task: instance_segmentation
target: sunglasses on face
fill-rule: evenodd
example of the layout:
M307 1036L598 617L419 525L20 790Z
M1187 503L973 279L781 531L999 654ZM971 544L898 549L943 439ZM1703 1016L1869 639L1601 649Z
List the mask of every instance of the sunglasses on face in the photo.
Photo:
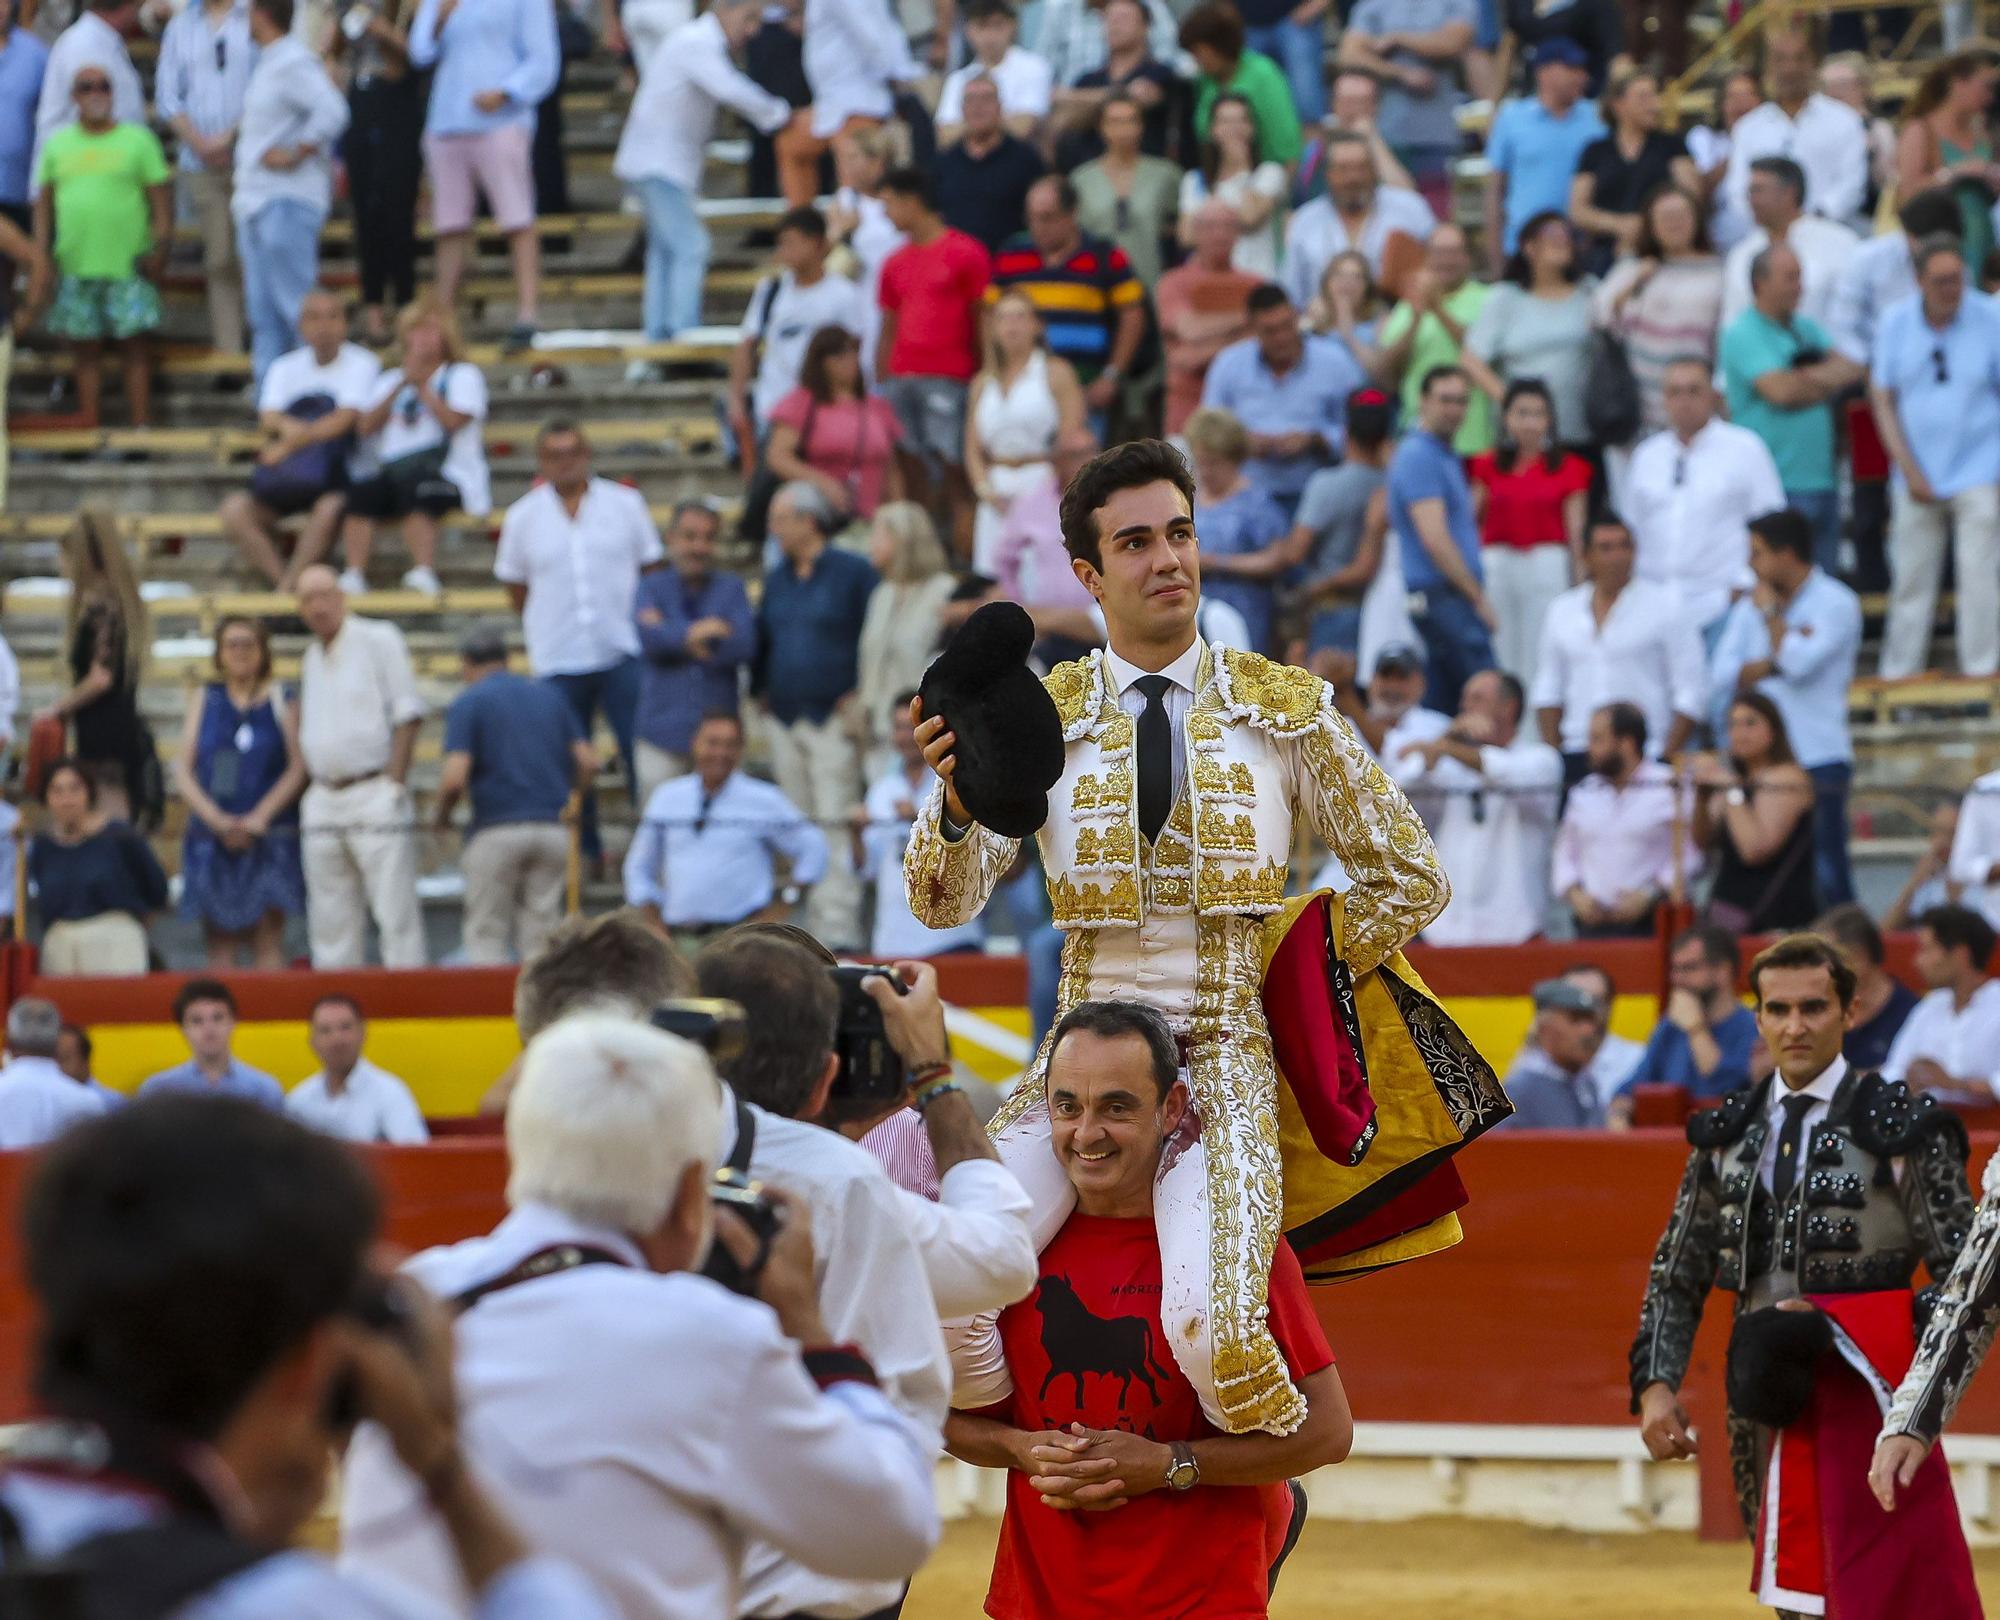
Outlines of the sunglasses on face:
M107 80L79 80L74 87L76 95L107 94L111 91L111 86Z

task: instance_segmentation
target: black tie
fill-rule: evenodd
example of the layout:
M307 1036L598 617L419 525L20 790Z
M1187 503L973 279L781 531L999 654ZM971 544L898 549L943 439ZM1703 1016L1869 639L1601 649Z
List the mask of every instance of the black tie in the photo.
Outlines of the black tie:
M1163 699L1170 683L1164 675L1152 675L1139 678L1134 684L1147 700L1136 727L1138 813L1140 830L1149 843L1155 840L1170 811L1172 772L1171 765L1172 733Z
M1795 1185L1804 1147L1803 1139L1805 1117L1817 1099L1801 1093L1785 1097L1782 1101L1785 1117L1780 1133L1772 1181L1774 1200L1782 1207Z

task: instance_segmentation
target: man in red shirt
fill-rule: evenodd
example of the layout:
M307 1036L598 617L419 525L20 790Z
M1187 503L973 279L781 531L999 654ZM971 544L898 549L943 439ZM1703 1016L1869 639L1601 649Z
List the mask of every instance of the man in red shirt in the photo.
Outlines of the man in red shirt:
M1007 1504L985 1609L996 1620L1080 1620L1118 1614L1136 1620L1246 1620L1266 1614L1269 1594L1304 1507L1293 1478L1347 1456L1353 1424L1341 1382L1290 1248L1277 1246L1269 1288L1269 1324L1309 1413L1290 1435L1222 1434L1203 1420L1195 1392L1170 1355L1160 1320L1162 1269L1152 1202L1162 1160L1188 1147L1196 1130L1173 1036L1157 1011L1123 1000L1081 1003L1056 1028L1045 1073L1054 1151L1076 1195L1075 1210L1043 1251L1036 1294L999 1314L996 1332L960 1355L960 1392L993 1404L952 1414L944 1431L948 1451L965 1461L1009 1470Z
M888 220L909 239L884 262L878 282L882 318L875 372L881 391L896 412L902 431L906 478L914 497L929 508L964 556L970 553L973 501L963 467L968 385L980 369L981 306L991 273L989 254L979 242L944 223L937 210L935 187L929 173L913 166L890 170L880 187Z

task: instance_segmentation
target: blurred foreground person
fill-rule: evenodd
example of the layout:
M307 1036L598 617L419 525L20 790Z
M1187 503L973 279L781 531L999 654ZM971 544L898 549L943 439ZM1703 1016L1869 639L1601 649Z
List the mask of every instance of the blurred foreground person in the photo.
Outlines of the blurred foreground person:
M51 1001L28 996L14 1002L5 1015L5 1063L0 1065L0 1149L30 1148L51 1140L79 1120L94 1117L105 1110L105 1101L97 1093L69 1078L57 1062L64 1026L60 1012Z
M111 1112L69 1134L36 1169L21 1216L26 1271L41 1314L32 1387L48 1418L16 1433L0 1492L0 1605L8 1614L180 1614L208 1620L421 1620L430 1607L342 1572L290 1544L324 1499L334 1452L357 1417L373 1420L414 1480L478 1620L613 1620L615 1612L577 1573L530 1550L467 1467L459 1442L449 1320L422 1289L369 1270L381 1212L369 1174L341 1145L242 1099L165 1095Z

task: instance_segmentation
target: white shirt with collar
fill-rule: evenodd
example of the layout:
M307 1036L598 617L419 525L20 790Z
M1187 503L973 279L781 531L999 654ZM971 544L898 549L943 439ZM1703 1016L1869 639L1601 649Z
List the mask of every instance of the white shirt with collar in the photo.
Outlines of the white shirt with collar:
M1908 237L1901 229L1863 241L1852 253L1836 281L1823 323L1840 353L1866 367L1872 361L1876 329L1883 313L1892 305L1918 292Z
M25 1056L13 1058L0 1068L0 1149L20 1149L40 1146L60 1136L70 1125L104 1112L105 1102L86 1086L73 1081L59 1069L51 1057Z
M362 1057L337 1092L332 1089L322 1069L291 1089L286 1098L286 1112L311 1128L348 1141L417 1145L430 1141L430 1133L418 1105L404 1081Z
M627 905L658 907L669 927L717 926L739 922L768 905L775 891L777 857L786 860L791 881L806 886L822 878L828 859L827 837L776 786L738 770L711 795L698 772L671 779L654 790L629 847L622 873Z
M1825 1119L1835 1094L1847 1075L1848 1065L1844 1056L1836 1055L1825 1071L1806 1086L1795 1091L1777 1074L1772 1077L1766 1108L1766 1117L1769 1128L1757 1171L1766 1190L1771 1188L1786 1116L1785 1098L1804 1094L1814 1100L1806 1110L1800 1138L1802 1161L1795 1174L1802 1176L1805 1168L1803 1161L1814 1129Z
M1809 96L1794 119L1774 101L1767 101L1740 118L1729 132L1730 162L1718 190L1719 202L1739 218L1749 219L1747 197L1751 162L1766 157L1787 157L1798 163L1807 178L1804 205L1807 212L1844 223L1861 215L1869 182L1869 156L1866 126L1854 109L1817 91Z
M5 750L12 741L16 716L20 707L21 685L18 663L4 637L0 635L0 750Z
M35 116L35 141L29 169L31 199L40 190L34 179L47 136L78 119L73 83L84 67L103 68L112 83L112 118L119 123L148 124L146 92L122 36L95 11L86 10L54 40L47 58Z
M349 612L330 644L311 638L302 656L299 714L301 751L314 782L344 780L381 772L389 765L393 732L399 725L423 718L427 709L417 689L404 636L395 624L363 618Z
M906 33L885 0L805 0L802 66L813 94L811 131L817 137L830 140L852 116L886 120L894 109L893 86L917 82L924 74L911 53Z
M1715 417L1685 443L1669 428L1644 439L1634 451L1628 476L1624 514L1635 532L1638 576L1675 587L1689 623L1701 630L1723 615L1735 593L1750 591L1756 582L1748 564L1748 521L1786 505L1781 479L1770 450L1755 432Z
M846 1381L819 1390L771 1310L692 1273L654 1273L629 1238L531 1202L515 1209L490 1235L419 1254L405 1269L446 1299L506 1274L535 1253L564 1244L590 1244L623 1262L587 1265L490 1294L457 1317L455 1362L463 1441L472 1464L518 1524L531 1527L538 1551L562 1556L594 1577L627 1620L710 1620L744 1613L743 1548L756 1535L844 1575L910 1574L935 1546L939 1527L931 1481L936 1431L911 1424L874 1388ZM342 1566L467 1612L461 1580L441 1525L377 1426L358 1431L342 1477Z
M1632 579L1617 596L1600 625L1594 610L1595 586L1585 582L1556 597L1545 613L1539 656L1529 699L1531 709L1560 708L1560 745L1566 754L1586 750L1591 716L1599 708L1618 701L1633 703L1646 716L1648 757L1659 757L1677 714L1699 722L1705 714L1707 677L1699 630L1680 610L1670 587L1650 580Z
M623 182L662 179L695 197L700 194L707 144L713 136L719 108L729 106L761 132L770 135L789 121L789 105L761 88L735 65L721 23L709 12L673 30L646 61L613 160L613 174Z
M2000 929L2000 882L1994 881L1995 868L2000 866L2000 770L1977 778L1961 803L1959 820L1949 859L1947 878L1961 887L1961 903L1979 910L1991 924Z
M1386 185L1378 187L1371 207L1358 232L1351 232L1328 197L1319 197L1293 213L1285 229L1283 286L1297 309L1303 312L1318 295L1319 283L1331 261L1347 250L1358 251L1367 259L1372 275L1381 276L1384 253L1392 234L1399 232L1420 243L1427 242L1438 218L1418 192Z
M1801 260L1802 294L1798 314L1814 320L1836 337L1833 325L1839 285L1861 245L1858 237L1846 225L1808 214L1791 223L1785 240ZM1726 254L1722 303L1718 331L1723 331L1752 304L1751 262L1770 245L1769 233L1757 225Z
M1146 695L1135 685L1138 680L1157 672L1170 682L1161 700L1167 712L1173 741L1171 788L1172 799L1178 799L1186 777L1186 720L1194 701L1196 676L1204 646L1198 635L1186 651L1165 668L1156 672L1143 670L1107 647L1104 656L1105 676L1123 711L1137 720L1147 705Z
M934 1456L949 1404L953 1379L925 1261L908 1226L906 1199L871 1153L829 1129L776 1115L752 1104L755 1134L748 1175L805 1198L810 1208L822 1318L833 1342L856 1344L868 1355L888 1400L918 1431ZM901 1581L852 1580L816 1573L767 1542L757 1542L744 1551L744 1587L738 1608L713 1612L756 1618L808 1613L830 1620L857 1620L899 1600ZM720 1157L728 1162L736 1144L735 1095L725 1086Z
M637 490L601 477L590 478L573 517L553 484L538 484L510 506L504 516L493 571L501 582L527 588L522 625L531 672L538 677L594 672L614 666L640 652L632 608L641 570L664 559L664 548L644 497Z
M1861 643L1864 622L1859 599L1851 589L1815 566L1784 608L1784 632L1776 654L1772 655L1769 626L1752 598L1735 602L1716 641L1709 663L1709 689L1717 699L1736 690L1741 669L1770 658L1775 669L1756 684L1781 710L1794 756L1807 770L1830 764L1851 763L1854 757L1847 702Z
M1672 768L1660 761L1643 761L1621 789L1594 772L1572 787L1557 836L1551 878L1552 891L1560 898L1575 886L1601 904L1612 904L1625 894L1651 889L1664 895L1672 890L1675 868L1676 790ZM1700 867L1700 857L1692 842L1692 797L1682 793L1680 873L1691 877Z
M1954 1080L1984 1082L2000 1097L2000 980L1986 979L1960 1009L1949 988L1932 990L1911 1011L1893 1043L1880 1072L1889 1080L1906 1080L1911 1066L1922 1058L1936 1063Z
M878 962L980 949L985 931L982 919L945 929L932 929L916 919L910 908L903 876L903 859L913 825L915 809L928 794L931 775L920 763L921 776L914 783L900 763L873 782L863 801L865 824L859 837L863 858L856 875L874 888L874 908L870 949Z

